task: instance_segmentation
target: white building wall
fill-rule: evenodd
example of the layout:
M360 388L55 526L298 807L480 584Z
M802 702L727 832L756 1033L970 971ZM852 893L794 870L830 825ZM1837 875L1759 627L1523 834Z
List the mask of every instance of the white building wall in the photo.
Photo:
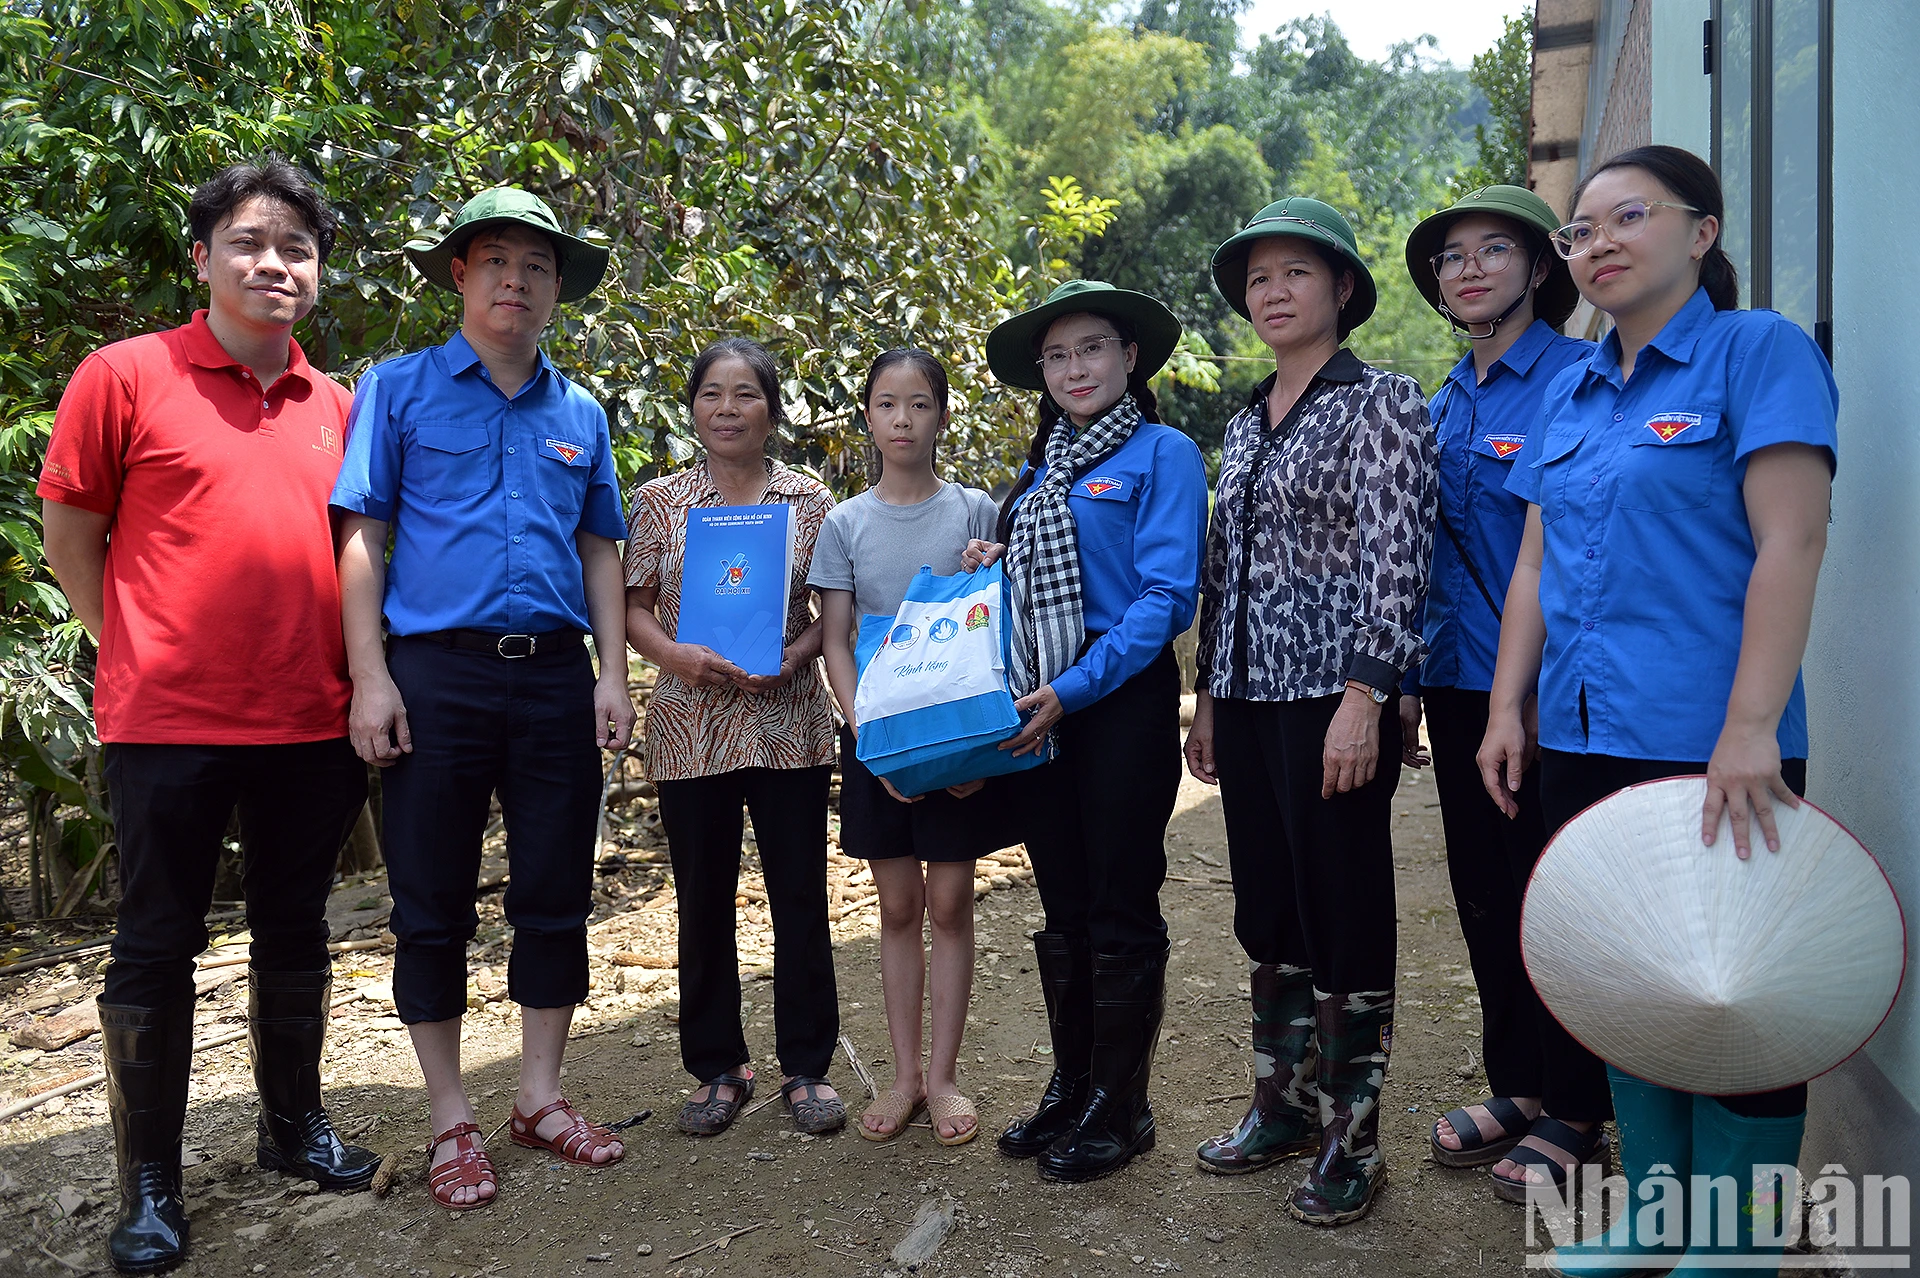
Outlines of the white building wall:
M1899 227L1920 205L1920 169L1908 130L1920 111L1920 33L1911 0L1845 0L1834 5L1833 88L1833 254L1834 370L1840 389L1840 456L1831 529L1806 666L1812 733L1809 792L1880 857L1906 909L1911 955L1920 914L1920 422L1920 258L1900 246ZM1907 984L1893 1015L1867 1049L1871 1062L1920 1109L1920 1000L1911 963Z

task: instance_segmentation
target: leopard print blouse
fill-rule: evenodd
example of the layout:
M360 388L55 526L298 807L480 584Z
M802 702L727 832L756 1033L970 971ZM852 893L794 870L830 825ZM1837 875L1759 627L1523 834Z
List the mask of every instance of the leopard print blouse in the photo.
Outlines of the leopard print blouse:
M1374 369L1343 349L1327 362L1277 429L1268 430L1266 403L1275 378L1266 379L1227 427L1203 565L1197 687L1219 698L1285 702L1339 693L1349 677L1389 691L1421 656L1420 608L1429 569L1437 501L1437 451L1423 393L1412 377Z

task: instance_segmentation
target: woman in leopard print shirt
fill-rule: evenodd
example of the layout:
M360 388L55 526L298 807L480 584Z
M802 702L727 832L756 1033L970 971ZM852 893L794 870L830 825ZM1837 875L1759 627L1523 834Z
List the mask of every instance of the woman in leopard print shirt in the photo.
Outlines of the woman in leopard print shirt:
M1377 1134L1379 1094L1392 1037L1396 918L1388 821L1403 750L1391 695L1421 652L1419 606L1429 564L1437 497L1437 457L1422 390L1412 378L1368 367L1341 344L1374 310L1376 289L1346 221L1320 201L1295 197L1269 206L1217 251L1212 264L1220 291L1275 353L1276 369L1227 428L1203 570L1196 715L1185 753L1196 778L1221 785L1236 899L1236 934L1251 958L1257 1088L1243 1122L1198 1150L1200 1169L1231 1175L1310 1153L1315 1164L1287 1205L1296 1219L1333 1226L1365 1216L1386 1172Z

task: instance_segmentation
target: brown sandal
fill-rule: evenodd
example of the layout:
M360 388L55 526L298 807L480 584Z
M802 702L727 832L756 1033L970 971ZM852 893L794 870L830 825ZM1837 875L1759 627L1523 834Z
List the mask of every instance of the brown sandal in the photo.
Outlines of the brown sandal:
M979 1134L980 1128L979 1116L972 1102L959 1094L944 1094L929 1097L927 1104L930 1123L936 1140L943 1146L957 1146L971 1141ZM974 1118L974 1124L950 1137L942 1134L939 1127L942 1122L951 1122L964 1117Z
M498 1181L486 1150L474 1139L481 1131L474 1123L464 1122L433 1138L428 1151L429 1189L435 1201L448 1210L458 1212L488 1206L498 1198ZM467 1203L451 1202L453 1193L462 1188L476 1188L487 1183L495 1184L496 1193ZM440 1144L450 1140L455 1142L456 1155L436 1170L433 1166L433 1152Z
M883 1143L896 1139L905 1133L913 1120L925 1111L927 1100L914 1101L896 1089L890 1089L867 1107L858 1126L859 1135L868 1141ZM891 1130L876 1131L866 1126L863 1119L869 1115L893 1122Z
M523 1115L515 1104L512 1114L509 1135L514 1144L549 1152L570 1163L590 1167L610 1166L624 1158L625 1150L601 1162L591 1158L594 1151L624 1143L609 1128L588 1121L562 1097L530 1115ZM537 1136L536 1127L547 1116L556 1112L564 1113L572 1120L570 1125L551 1139Z

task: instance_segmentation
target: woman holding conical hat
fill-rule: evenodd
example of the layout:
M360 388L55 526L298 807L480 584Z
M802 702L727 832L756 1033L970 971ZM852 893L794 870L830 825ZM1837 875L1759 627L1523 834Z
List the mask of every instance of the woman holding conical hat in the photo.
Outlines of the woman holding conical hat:
M1508 820L1481 786L1475 756L1485 730L1503 603L1525 521L1526 503L1505 489L1506 479L1556 375L1592 354L1593 344L1557 334L1578 299L1566 263L1548 244L1560 221L1542 198L1520 186L1483 187L1422 221L1406 241L1406 268L1428 302L1472 343L1429 405L1439 453L1440 514L1422 626L1427 655L1402 685L1400 713L1406 762L1419 767L1418 726L1425 709L1455 899L1482 1002L1483 1058L1493 1096L1437 1119L1429 1136L1434 1159L1447 1168L1491 1167L1496 1194L1522 1202L1530 1165L1559 1185L1571 1165L1591 1160L1610 1107L1603 1064L1548 1016L1526 975L1519 949L1520 906L1528 876L1545 843L1535 767L1525 769L1516 818Z
M1589 359L1555 378L1508 482L1530 506L1507 600L1480 764L1486 791L1511 814L1530 747L1524 707L1537 699L1540 799L1549 833L1607 794L1639 782L1702 772L1708 778L1699 838L1714 846L1723 817L1730 817L1734 857L1777 852L1774 805L1794 806L1805 786L1809 728L1800 670L1822 554L1837 450L1837 390L1825 357L1804 330L1775 312L1738 309L1738 278L1720 243L1725 206L1717 176L1700 157L1671 146L1643 146L1612 157L1575 189L1571 222L1552 235L1579 291L1615 325ZM1694 1278L1708 1272L1775 1273L1780 1200L1755 1169L1795 1162L1806 1118L1806 1085L1743 1096L1702 1096L1665 1088L1608 1067L1623 1170L1639 1202L1659 1168L1682 1186L1732 1182L1742 1209L1696 1214L1688 1229L1646 1233L1653 1213L1633 1211L1599 1244L1558 1249L1553 1260L1563 1274L1617 1273L1649 1268Z
M1199 1147L1199 1167L1222 1175L1250 1172L1302 1154L1316 1159L1288 1209L1306 1223L1336 1225L1365 1216L1386 1174L1376 1128L1394 1009L1395 911L1389 826L1403 749L1394 693L1420 654L1419 601L1425 585L1435 506L1435 455L1424 397L1414 379L1368 367L1342 344L1375 308L1376 288L1346 220L1319 200L1295 197L1269 205L1216 251L1212 265L1220 292L1274 352L1276 368L1227 427L1204 565L1196 717L1185 748L1195 778L1221 787L1236 901L1235 932L1251 959L1256 1084L1251 1107L1237 1128Z
M1022 754L1058 745L1054 760L1002 779L1033 863L1047 924L1034 938L1056 1068L1033 1114L1008 1126L998 1146L1014 1157L1036 1157L1044 1178L1080 1182L1109 1174L1154 1145L1155 1125L1146 1090L1162 1015L1168 941L1158 895L1166 873L1164 841L1179 783L1179 674L1171 643L1194 617L1207 498L1204 464L1191 438L1154 420L1157 405L1147 380L1171 356L1182 330L1177 318L1153 297L1093 281L1073 281L992 331L986 344L990 368L1003 383L1041 393L1036 434L1001 514L1013 637L1010 676L1025 726L1003 747ZM974 542L968 560L995 553L988 543Z

